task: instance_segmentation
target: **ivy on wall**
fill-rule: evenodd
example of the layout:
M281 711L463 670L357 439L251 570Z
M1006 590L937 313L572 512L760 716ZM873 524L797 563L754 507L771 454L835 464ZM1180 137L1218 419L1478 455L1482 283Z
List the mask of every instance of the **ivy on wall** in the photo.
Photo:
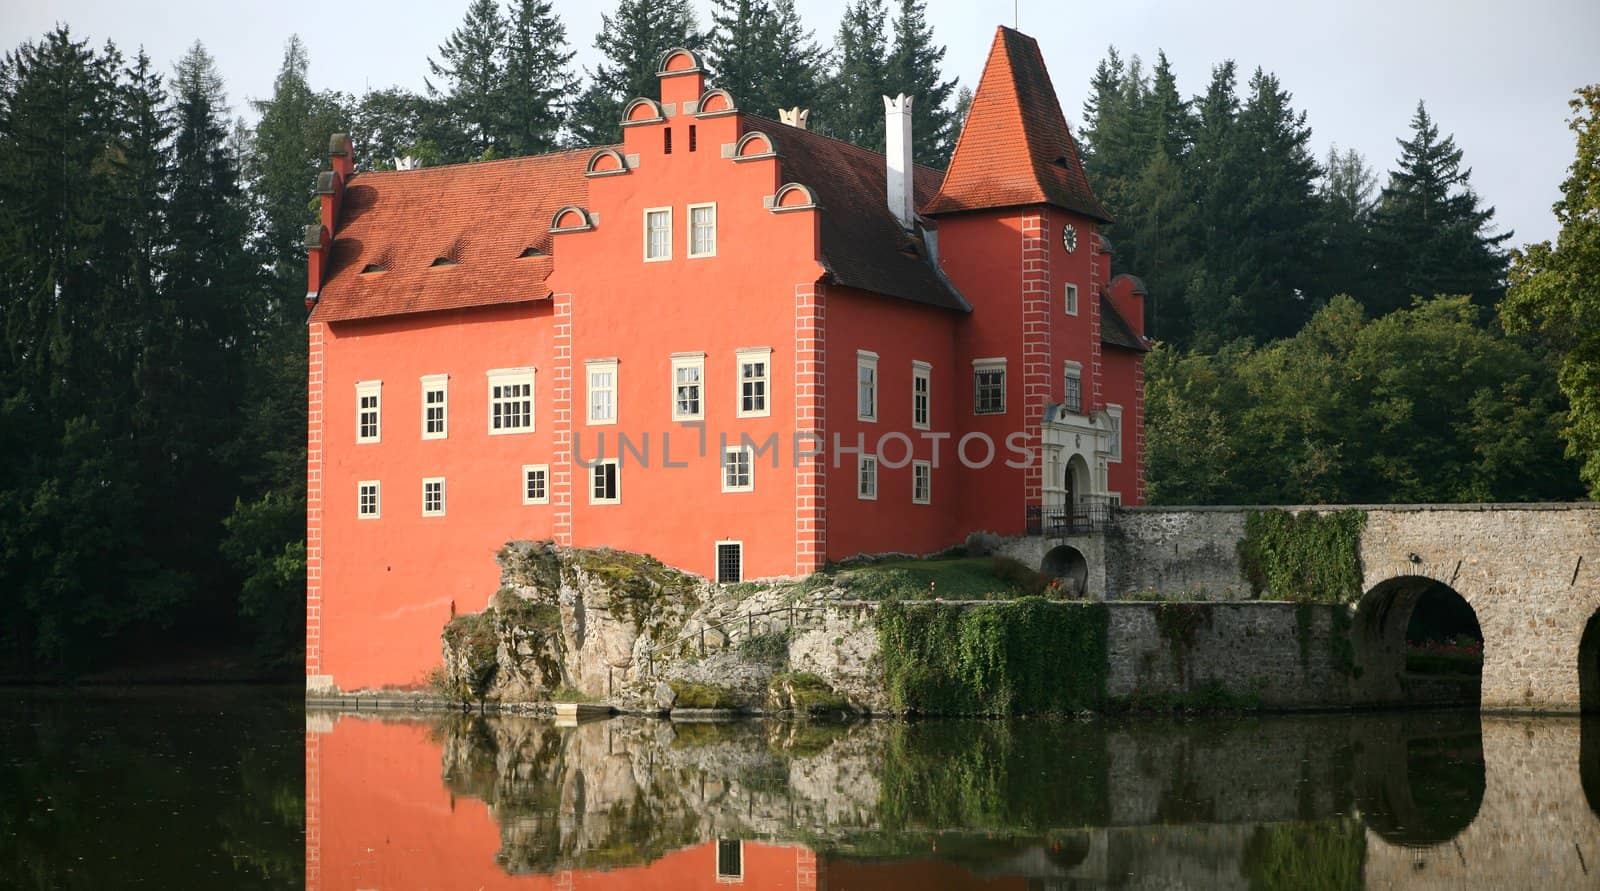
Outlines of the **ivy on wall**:
M1244 538L1238 544L1241 572L1257 597L1267 594L1276 599L1305 602L1352 604L1361 596L1360 540L1367 521L1366 511L1351 509L1322 513L1305 511L1295 514L1279 509L1251 512L1246 518Z
M1109 612L1104 603L1066 603L1026 597L1017 601L975 606L890 602L877 612L876 623L890 702L895 709L924 714L1048 714L1100 708L1105 701Z

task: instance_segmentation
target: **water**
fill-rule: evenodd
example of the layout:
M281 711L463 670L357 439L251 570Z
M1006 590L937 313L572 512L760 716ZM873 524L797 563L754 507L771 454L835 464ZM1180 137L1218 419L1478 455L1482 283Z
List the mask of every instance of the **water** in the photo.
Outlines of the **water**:
M830 726L758 721L706 725L623 718L563 728L541 719L303 714L293 696L252 691L184 691L142 696L13 695L0 708L4 729L0 760L0 887L419 889L862 889L1295 888L1600 888L1600 723L1445 712L1165 720L873 722Z

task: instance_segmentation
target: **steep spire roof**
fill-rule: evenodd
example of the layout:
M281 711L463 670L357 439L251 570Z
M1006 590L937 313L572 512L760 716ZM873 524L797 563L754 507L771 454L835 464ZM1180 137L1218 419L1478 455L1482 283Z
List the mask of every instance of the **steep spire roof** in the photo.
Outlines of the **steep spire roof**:
M939 194L922 211L928 215L1047 203L1106 222L1111 219L1091 188L1084 173L1077 144L1070 134L1036 40L1004 26L998 28L985 68Z

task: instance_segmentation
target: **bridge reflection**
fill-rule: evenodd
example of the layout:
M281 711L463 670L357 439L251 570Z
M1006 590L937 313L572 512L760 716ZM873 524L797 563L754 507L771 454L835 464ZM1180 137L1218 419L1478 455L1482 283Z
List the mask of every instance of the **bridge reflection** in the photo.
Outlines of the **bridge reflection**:
M537 719L464 717L428 721L314 714L307 722L307 888L726 888L731 884L773 889L1167 887L1511 887L1541 875L1555 887L1590 887L1600 873L1600 814L1593 803L1597 723L1582 733L1577 719L1481 718L1474 711L1168 722L879 722L842 726L770 723L688 724L621 719L561 729Z

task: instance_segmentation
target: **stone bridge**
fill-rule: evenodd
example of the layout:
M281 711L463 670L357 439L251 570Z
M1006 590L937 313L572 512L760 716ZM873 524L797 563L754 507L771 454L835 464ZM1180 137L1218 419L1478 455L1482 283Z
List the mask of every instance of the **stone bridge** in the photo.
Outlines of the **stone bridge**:
M1406 700L1405 631L1414 605L1435 583L1446 586L1472 607L1485 644L1480 703L1485 710L1541 712L1600 711L1600 503L1567 504L1380 505L1356 506L1368 515L1361 541L1362 596L1353 606L1352 634L1358 677L1352 681L1352 702L1374 704ZM1234 601L1254 597L1241 572L1237 548L1254 507L1139 507L1118 509L1103 531L1012 539L1003 552L1048 571L1076 579L1090 598L1114 599L1142 592ZM1291 512L1345 510L1348 506L1284 507Z

